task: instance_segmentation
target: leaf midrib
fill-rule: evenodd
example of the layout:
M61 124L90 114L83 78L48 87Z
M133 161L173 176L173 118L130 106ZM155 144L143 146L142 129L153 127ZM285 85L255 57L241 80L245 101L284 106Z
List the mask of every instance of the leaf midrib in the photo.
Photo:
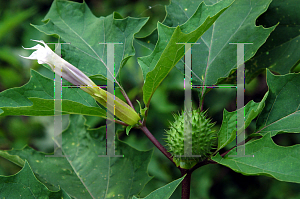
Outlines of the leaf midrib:
M59 12L60 11L58 8L59 18L61 19L61 20L65 25L66 26L77 36L92 50L99 59L104 65L106 67L107 67L105 63L104 62L95 51L82 37L67 24L63 18L62 18L60 13L62 12ZM77 49L89 55L90 56L92 56L83 51L75 46L73 46ZM105 30L104 32L104 37L105 35ZM85 25L85 22L84 23ZM105 40L105 37L104 38Z
M210 56L211 50L214 34L214 30L216 22L213 25L213 29L212 33L211 42L210 46L209 53L207 61L207 64L204 77L203 82L203 86L205 86L206 81L207 71L209 67L214 61L216 58L222 51L231 39L234 36L244 23L246 19L247 19L253 8L251 7L249 11L244 19L236 30L229 38L224 44L223 46L215 56L212 60L213 61L209 62L210 60ZM203 87L202 90L202 98L203 96L204 88L206 87Z

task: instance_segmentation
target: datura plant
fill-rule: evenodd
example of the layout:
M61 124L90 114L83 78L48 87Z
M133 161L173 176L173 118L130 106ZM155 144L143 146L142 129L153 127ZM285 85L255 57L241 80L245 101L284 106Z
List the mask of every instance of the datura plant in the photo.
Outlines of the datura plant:
M25 50L18 44L21 56L32 49L25 58L47 66L30 69L30 76L24 68L24 78L31 76L27 83L19 87L9 88L10 82L19 78L22 67L16 67L21 59L12 53L4 45L15 37L8 35L7 40L1 40L0 59L0 119L0 198L107 199L122 199L153 198L157 199L240 198L300 198L300 139L298 134L300 130L300 64L299 0L170 0L164 11L154 4L159 1L131 1L131 5L121 9L123 13L135 8L134 12L138 17L124 17L116 12L97 17L93 13L100 13L109 5L124 6L100 1L93 1L95 6L92 12L85 2L54 0L41 25L31 25L42 33L37 37L45 40L34 40L38 45L23 44ZM16 41L27 41L31 34L29 26L23 19L42 12L26 11L2 17L0 25L0 39L6 34L14 34L10 30L22 22L25 37ZM61 45L62 58L50 49L46 42L51 40L43 35L55 37ZM10 176L2 176L7 168L3 158L20 168L20 172ZM55 92L59 83L53 79L60 77L74 85L60 85L61 92ZM154 16L147 28L148 17L139 17L150 13ZM31 120L37 121L38 125L31 125ZM231 175L233 171L242 175ZM262 174L269 178L260 178ZM256 176L249 180L249 175ZM243 184L248 186L241 190ZM176 190L180 184L181 190ZM149 12L142 9L149 8Z
M75 85L80 87L84 91L91 95L95 100L105 107L107 107L109 102L113 102L115 109L115 115L120 119L127 124L132 125L137 124L140 119L139 115L127 104L123 101L117 97L106 91L97 86L94 82L81 71L71 64L62 58L52 51L44 41L32 40L40 43L44 45L37 44L36 46L29 48L23 48L30 50L36 50L29 57L25 57L21 56L22 58L37 60L39 64L45 64L49 65L54 72L58 73L58 75ZM112 100L108 100L109 97Z

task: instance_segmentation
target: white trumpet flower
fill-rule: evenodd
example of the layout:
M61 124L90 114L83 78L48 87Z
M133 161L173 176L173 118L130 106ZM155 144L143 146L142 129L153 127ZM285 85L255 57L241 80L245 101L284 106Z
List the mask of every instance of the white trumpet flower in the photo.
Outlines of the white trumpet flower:
M81 71L71 64L63 59L51 50L45 42L37 40L32 40L40 43L44 45L37 44L36 46L29 48L23 48L30 50L36 50L28 57L20 56L27 59L37 60L39 64L45 64L49 65L54 72L71 83L77 86L80 86L80 88L89 94L97 101L102 105L106 107L108 106L107 102L108 103L114 102L115 108L115 115L124 122L130 125L136 124L140 119L139 115L125 102L97 86L92 80ZM107 98L111 98L108 101Z
M37 60L39 64L45 64L49 65L54 72L71 83L77 86L80 86L80 88L91 95L93 94L95 90L97 90L98 86L89 78L81 71L71 64L63 59L51 50L48 46L44 41L34 40L32 40L43 44L44 46L37 44L36 46L29 48L23 48L25 49L32 50L36 50L28 57L26 57L20 56L27 59Z

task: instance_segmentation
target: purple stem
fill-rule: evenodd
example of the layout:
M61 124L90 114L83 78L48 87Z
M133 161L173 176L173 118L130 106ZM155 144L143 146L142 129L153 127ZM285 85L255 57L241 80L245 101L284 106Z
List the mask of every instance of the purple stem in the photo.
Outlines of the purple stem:
M121 92L129 105L133 110L135 110L133 105L128 96L122 87L120 87L121 91Z
M181 199L190 199L190 192L191 176L192 172L189 170L184 169L180 169L181 173L181 177L182 176L186 175L182 182L182 188Z
M151 133L147 128L146 126L141 126L140 128L150 140L167 158L173 163L176 164L173 161L172 156L158 141Z

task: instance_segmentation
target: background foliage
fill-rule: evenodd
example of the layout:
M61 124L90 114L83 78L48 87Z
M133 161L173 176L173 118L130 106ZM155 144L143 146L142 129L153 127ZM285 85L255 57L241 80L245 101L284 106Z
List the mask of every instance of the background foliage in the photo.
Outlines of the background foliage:
M17 55L29 53L21 50L21 46L29 47L35 45L30 39L39 39L56 42L55 38L46 35L33 28L30 24L42 24L41 21L48 11L52 1L5 1L1 0L0 21L0 91L13 87L23 86L29 79L31 67L46 76L51 76L44 67L40 66L35 62L23 60ZM253 17L252 21L267 28L275 25L280 22L265 43L258 51L255 57L246 63L246 67L250 70L248 74L250 80L253 74L260 74L246 85L245 103L251 100L258 102L262 100L268 88L266 82L264 70L258 70L269 65L271 70L281 74L285 74L291 71L298 71L297 64L299 57L299 47L297 43L299 36L299 19L297 13L299 6L296 0L283 3L279 0L274 0L266 12L257 19ZM234 172L228 168L220 165L209 165L195 171L192 178L191 198L299 198L299 184L278 181L272 178L261 176L246 176ZM52 132L53 117L0 116L0 146L1 150L12 149L21 149L27 144L37 150L48 152L53 151L53 144L50 137ZM180 111L183 107L183 79L179 62L176 67L180 70L173 70L161 84L153 96L147 123L156 125L149 125L149 129L161 143L165 129L169 126L168 122L173 120L171 113ZM136 17L150 17L150 21L136 36L137 38L150 34L156 26L157 21L173 26L181 25L184 21L175 20L172 22L170 14L172 10L177 8L168 7L170 12L166 13L164 7L169 1L85 1L95 16L106 16L115 11L119 12L123 17L129 16ZM180 177L178 170L155 148L148 170L150 176L155 176L146 186L141 195L146 196L152 191ZM229 111L234 111L236 95L234 90L226 89L214 89L206 95L204 105L213 121L217 122L216 128L220 128L224 107ZM129 95L130 99L142 101L142 88L143 76L135 58L130 58L125 65L120 77L120 81ZM124 130L119 128L119 138L140 150L148 150L153 148L153 144L139 131L133 129L129 136L125 135ZM272 138L278 145L289 146L300 143L299 135L286 133L277 135ZM13 175L22 168L0 158L0 175ZM103 119L85 116L87 127L98 127L106 123ZM135 40L135 45L137 56L149 54L150 50L142 46L139 41ZM147 47L153 49L156 40L155 35L150 37L151 41ZM255 121L253 121L247 130L247 135L255 130ZM138 75L133 78L126 78L135 70ZM178 188L172 198L179 198ZM68 116L64 120L66 129L68 124ZM261 59L266 53L270 59ZM234 23L236 19L224 18ZM229 149L234 143L221 150ZM279 67L283 62L287 67ZM180 0L172 2L180 4ZM195 90L192 95L198 95ZM196 97L194 102L198 103ZM257 9L252 12L259 12Z

